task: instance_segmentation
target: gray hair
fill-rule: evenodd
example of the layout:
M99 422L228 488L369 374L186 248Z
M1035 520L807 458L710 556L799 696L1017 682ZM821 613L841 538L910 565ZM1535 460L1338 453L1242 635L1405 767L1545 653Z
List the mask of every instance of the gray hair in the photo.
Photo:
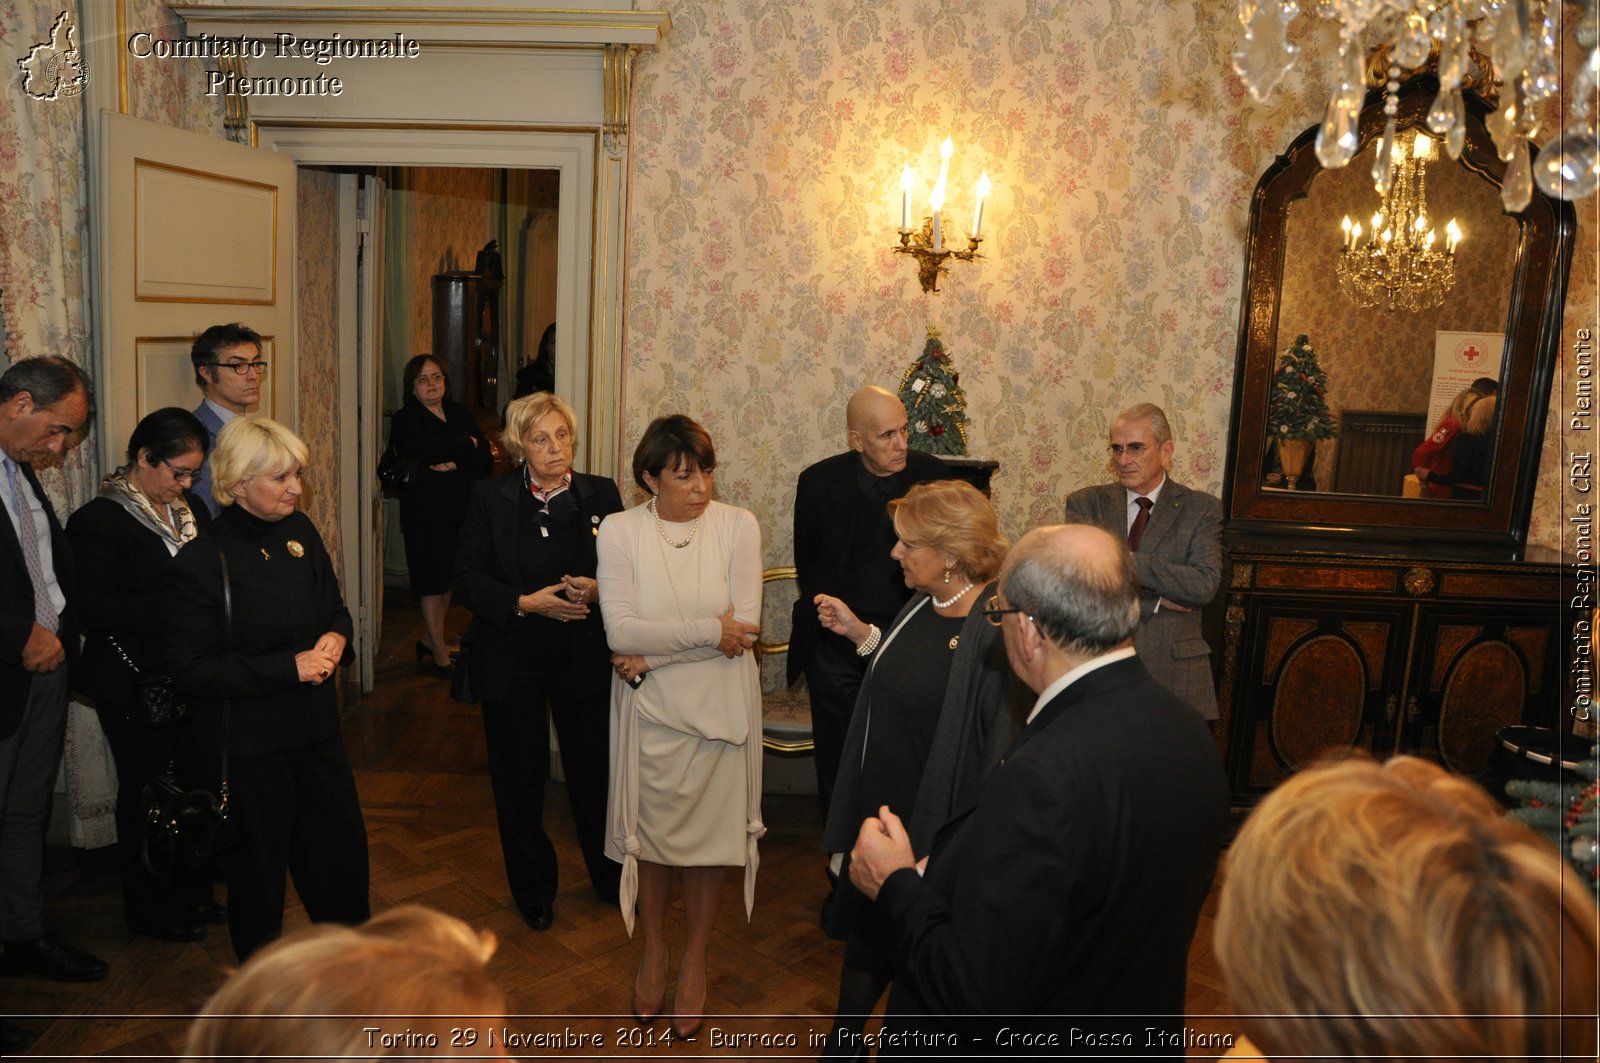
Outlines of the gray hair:
M1108 552L1068 550L1049 540L1065 526L1059 525L1032 530L1016 545L1001 582L1006 601L1030 616L1050 640L1069 653L1096 655L1116 647L1134 634L1139 622L1138 584L1134 557L1124 541L1103 532Z
M1172 434L1169 422L1163 409L1154 403L1144 402L1126 408L1115 417L1112 423L1127 421L1144 420L1148 421L1156 443L1159 447L1172 439Z
M53 406L67 396L82 390L92 418L94 411L94 395L92 385L82 368L64 357L50 355L25 358L14 363L0 377L0 401L5 401L22 392L28 392L34 404L40 408Z

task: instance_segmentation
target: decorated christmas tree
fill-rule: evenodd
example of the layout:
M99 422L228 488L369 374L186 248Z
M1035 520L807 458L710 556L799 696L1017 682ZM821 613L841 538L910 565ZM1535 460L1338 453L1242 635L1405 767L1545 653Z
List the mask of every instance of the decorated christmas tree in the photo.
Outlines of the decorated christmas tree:
M1600 763L1592 755L1564 774L1561 781L1513 780L1505 783L1506 794L1521 803L1510 814L1550 837L1592 888L1600 892Z
M1270 386L1267 428L1268 434L1287 439L1317 440L1332 437L1336 430L1325 399L1327 378L1306 335L1299 335L1292 346L1283 352Z
M909 418L909 445L914 449L936 454L963 455L967 452L967 421L965 395L959 384L959 373L955 372L935 326L928 326L926 344L921 354L905 372L899 391Z

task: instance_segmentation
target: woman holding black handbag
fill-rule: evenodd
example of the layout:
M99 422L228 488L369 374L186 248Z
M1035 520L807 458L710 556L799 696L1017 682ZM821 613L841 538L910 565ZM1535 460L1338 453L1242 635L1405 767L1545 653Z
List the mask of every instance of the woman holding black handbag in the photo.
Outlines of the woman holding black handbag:
M86 636L76 686L93 700L118 770L116 822L125 917L130 931L172 941L193 941L204 935L207 916L220 916L222 910L211 901L210 878L202 876L163 882L144 868L142 857L145 812L142 791L145 781L174 761L181 771L189 766L189 727L175 719L171 683L164 661L165 590L174 554L212 521L208 510L188 489L204 463L209 437L204 425L188 410L168 406L140 420L128 442L127 463L103 479L97 496L72 515L66 528L77 566L80 617Z
M223 855L232 943L241 962L281 932L288 872L312 921L355 924L369 917L367 836L349 761L340 734L335 678L337 666L354 658L348 643L354 629L325 546L314 524L297 507L308 449L288 428L261 416L241 416L223 428L210 460L215 498L224 507L207 534L178 553L170 582L166 654L181 693L190 700L198 747L219 767L205 784L227 786L235 843Z
M444 632L444 620L450 602L452 569L474 481L488 475L492 461L491 448L465 405L447 400L448 380L443 363L425 353L411 358L404 370L405 403L392 417L389 449L409 476L399 489L400 515L411 588L418 597L423 623L423 637L416 645L418 667L431 663L436 670L446 670L452 663Z

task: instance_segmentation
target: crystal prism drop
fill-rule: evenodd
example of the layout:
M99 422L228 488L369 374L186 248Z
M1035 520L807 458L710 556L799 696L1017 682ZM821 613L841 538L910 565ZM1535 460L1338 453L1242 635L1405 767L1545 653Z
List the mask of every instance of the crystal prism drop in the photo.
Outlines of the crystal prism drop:
M1428 112L1426 120L1427 127L1436 134L1446 134L1455 124L1455 111L1451 100L1454 90L1441 88Z
M1392 116L1388 121L1379 142L1372 167L1371 174L1376 188L1380 196L1387 196L1393 181L1394 153L1396 134L1396 121Z
M1514 94L1508 88L1502 106L1485 119L1486 126L1496 147L1498 156L1503 161L1510 161L1517 139L1515 130L1516 110Z
M1354 106L1358 111L1365 95L1365 75L1363 50L1356 41L1348 38L1341 44L1340 65L1340 90L1344 95L1347 106Z
M1600 144L1593 129L1585 122L1574 122L1542 147L1533 165L1535 179L1542 190L1550 195L1572 201L1592 195L1600 185Z
M1454 89L1459 86L1465 73L1467 58L1467 45L1465 29L1460 16L1449 18L1440 46L1439 77L1442 88Z
M1298 11L1297 5L1271 1L1259 3L1249 18L1242 47L1232 53L1233 68L1257 103L1265 102L1273 89L1294 65L1300 49L1287 41L1288 25Z
M1460 88L1451 91L1451 102L1454 114L1454 122L1444 138L1446 151L1451 160L1459 160L1465 144L1466 120L1465 104Z
M1431 50L1431 42L1426 21L1421 14L1414 11L1408 15L1399 29L1392 53L1392 60L1404 69L1414 69L1427 60Z
M1572 101L1571 113L1574 118L1589 118L1592 112L1593 103L1600 85L1600 48L1592 50L1573 81L1568 93Z
M1355 155L1358 144L1359 105L1351 107L1341 91L1336 90L1329 102L1324 119L1317 133L1315 144L1316 155L1321 165L1329 170L1346 166Z
M1503 205L1507 212L1515 213L1525 209L1531 200L1533 185L1529 154L1526 142L1519 140L1514 149L1503 179L1501 196Z

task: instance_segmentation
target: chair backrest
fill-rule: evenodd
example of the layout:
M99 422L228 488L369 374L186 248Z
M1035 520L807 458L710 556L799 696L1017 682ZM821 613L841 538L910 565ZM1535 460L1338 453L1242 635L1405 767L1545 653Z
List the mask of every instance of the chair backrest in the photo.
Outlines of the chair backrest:
M809 698L802 680L793 690L787 687L785 657L789 648L788 634L792 619L792 609L798 592L797 573L792 565L764 570L762 633L754 648L760 668L763 697L763 744L769 750L781 753L805 753L813 750ZM775 592L775 585L784 585Z

